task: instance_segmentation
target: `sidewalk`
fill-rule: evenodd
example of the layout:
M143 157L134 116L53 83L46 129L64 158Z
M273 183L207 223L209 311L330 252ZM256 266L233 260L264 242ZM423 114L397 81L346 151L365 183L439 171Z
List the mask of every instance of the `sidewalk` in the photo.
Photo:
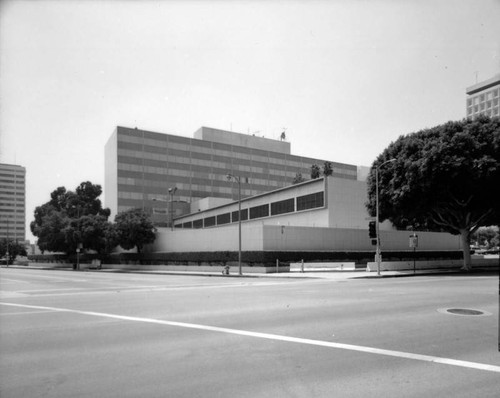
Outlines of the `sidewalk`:
M403 271L381 271L380 275L375 272L368 272L364 269L354 270L350 269L346 270L334 269L336 270L327 270L319 269L302 272L299 270L291 270L290 272L276 273L243 273L242 277L238 273L237 268L230 268L230 275L223 275L222 270L206 272L202 271L179 271L127 269L128 270L116 269L88 269L80 271L73 270L72 267L57 267L37 266L35 264L27 266L16 265L4 266L1 268L22 269L55 270L78 272L124 273L145 274L176 275L235 278L243 277L248 278L284 278L307 279L320 279L337 280L360 279L371 279L418 276L433 275L474 275L480 273L491 273L496 274L499 270L483 269L478 268L468 272L464 272L456 269L450 270L449 269L417 270L414 274L413 270Z

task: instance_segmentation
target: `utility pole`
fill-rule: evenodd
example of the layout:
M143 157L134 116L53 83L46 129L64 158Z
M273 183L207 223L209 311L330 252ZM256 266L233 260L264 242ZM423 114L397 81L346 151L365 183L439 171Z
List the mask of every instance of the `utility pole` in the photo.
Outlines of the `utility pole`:
M388 160L377 166L375 170L376 174L376 230L377 240L376 251L377 273L377 275L380 275L381 257L380 231L379 224L379 171L382 166L391 162L393 162L397 159L392 159Z
M229 180L233 179L237 181L238 185L238 265L239 273L240 277L242 275L241 250L242 245L241 228L241 181L240 177L232 175L233 174L227 174L227 179Z

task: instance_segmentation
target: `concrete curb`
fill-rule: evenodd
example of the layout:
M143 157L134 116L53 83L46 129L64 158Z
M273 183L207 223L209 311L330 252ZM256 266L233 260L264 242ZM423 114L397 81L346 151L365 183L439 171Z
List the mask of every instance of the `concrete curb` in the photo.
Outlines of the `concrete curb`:
M483 269L479 268L468 271L462 271L454 269L450 270L448 269L422 270L415 273L412 271L407 272L401 271L381 271L381 275L363 270L338 270L299 272L275 273L244 273L240 276L235 272L225 275L219 272L174 271L160 270L156 271L152 270L126 269L88 269L77 271L70 267L44 267L12 265L8 266L2 266L1 268L44 270L51 271L56 270L76 272L126 273L131 274L170 275L182 275L212 277L249 278L276 278L299 279L325 279L336 280L359 279L374 279L423 276L462 275L464 276L482 274L498 274L498 269L485 268Z

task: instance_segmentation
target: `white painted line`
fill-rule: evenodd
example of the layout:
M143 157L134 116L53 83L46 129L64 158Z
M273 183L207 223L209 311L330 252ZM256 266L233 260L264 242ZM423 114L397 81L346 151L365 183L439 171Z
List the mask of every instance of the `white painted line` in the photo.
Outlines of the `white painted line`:
M201 289L222 289L243 287L280 286L288 286L294 284L303 284L303 282L288 282L286 285L280 282L254 282L250 283L240 283L212 285L161 285L139 286L130 285L104 286L70 288L50 289L41 289L21 290L5 295L6 298L26 296L33 297L44 297L67 296L82 295L118 293L131 293L150 292ZM4 291L0 291L0 299L3 295ZM319 283L315 281L313 283Z
M21 280L6 278L2 278L0 281L0 282L2 285L5 284L12 282L13 283L32 283L30 282ZM5 283L6 282L8 283Z
M500 373L500 366L479 363L440 357L403 352L356 345L346 344L317 340L300 338L257 332L195 324L138 317L124 316L120 315L88 311L84 311L53 307L28 305L0 302L0 305L43 310L58 312L65 312L91 316L109 318L135 322L139 322L171 326L223 333L287 342L348 350L367 353L435 363Z
M28 315L39 314L52 313L55 311L51 310L41 310L37 311L30 311L12 312L0 313L0 316L4 316L21 315Z

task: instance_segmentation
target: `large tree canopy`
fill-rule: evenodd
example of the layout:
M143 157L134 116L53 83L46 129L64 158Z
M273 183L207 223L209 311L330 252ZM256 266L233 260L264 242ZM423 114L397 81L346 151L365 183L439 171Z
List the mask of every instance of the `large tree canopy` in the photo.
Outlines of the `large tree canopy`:
M41 206L36 207L34 214L34 221L31 222L30 227L33 234L38 237L38 246L43 251L65 252L69 253L75 251L79 242L87 249L102 251L106 244L103 231L109 228L107 220L111 210L102 208L102 202L98 199L102 192L102 187L87 181L80 184L75 191L67 191L65 187L59 187L50 194L50 200Z
M115 216L115 229L117 237L117 243L123 248L127 250L137 248L137 252L140 253L145 245L154 242L156 238L155 234L156 230L151 220L149 215L145 213L142 209L132 209L120 213Z
M470 235L481 226L498 224L500 217L500 118L480 117L474 120L468 119L448 123L400 137L386 148L373 164L368 179L368 199L367 207L372 216L376 214L375 196L376 192L375 173L378 166L392 159L396 159L379 168L379 207L380 221L388 219L399 228L412 227L417 230L445 231L461 236L464 253L464 268L470 269Z

